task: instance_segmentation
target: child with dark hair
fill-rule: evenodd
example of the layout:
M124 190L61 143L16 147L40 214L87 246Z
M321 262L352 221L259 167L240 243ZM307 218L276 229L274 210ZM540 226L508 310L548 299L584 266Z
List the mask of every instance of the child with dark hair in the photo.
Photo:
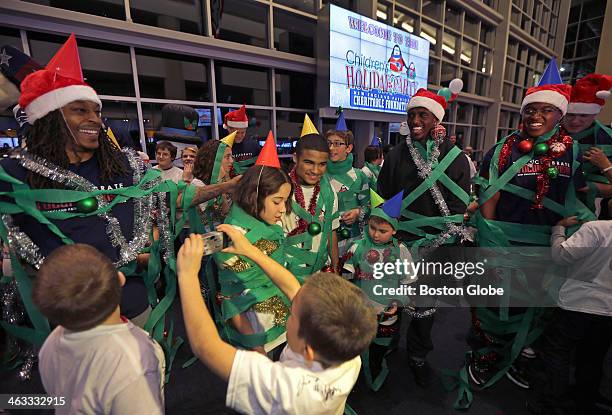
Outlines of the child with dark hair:
M73 244L59 247L49 255L41 267L34 282L32 296L34 303L51 322L58 325L47 338L39 353L39 370L46 392L51 395L67 397L67 406L56 409L56 413L107 413L128 414L137 413L160 414L164 412L163 382L165 369L165 360L161 347L144 331L120 315L121 288L125 282L125 276L117 271L111 260L91 246L83 244Z
M217 296L222 306L217 314L224 329L224 335L230 343L251 349L268 352L285 341L285 325L288 312L289 301L270 280L262 276L261 269L242 256L225 253L215 253L214 258L219 270L219 279L220 289ZM240 181L232 207L224 223L231 225L242 233L255 245L276 261L284 264L284 232L278 224L285 213L291 211L291 201L292 188L290 179L280 168L273 137L270 135L255 165L248 169Z
M173 161L176 159L178 148L168 141L161 141L156 144L156 160L158 164L154 167L161 171L163 180L170 180L176 183L183 179L183 170L173 164Z
M239 350L222 340L200 295L197 277L203 251L203 241L199 235L191 235L179 252L177 260L181 300L186 329L192 349L198 358L220 377L228 382L226 405L242 413L267 414L275 413L292 414L343 414L346 399L358 377L361 361L359 356L369 345L376 332L375 314L358 288L335 275L319 273L307 278L303 287L291 273L252 244L234 226L220 225L218 229L228 234L234 243L225 252L246 258L261 269L273 283L291 301L291 314L287 321L287 345L277 363L256 352Z
M381 147L373 145L369 145L364 151L365 164L361 169L368 178L369 182L370 189L377 189L377 182L383 160L383 151Z
M398 311L401 304L408 305L408 298L399 296L392 297L384 294L379 288L398 288L400 283L409 284L417 280L415 275L406 275L383 273L385 264L392 264L399 260L406 263L412 263L412 257L407 247L395 238L401 207L403 192L386 202L381 206L375 206L376 200L383 201L375 192L371 190L371 198L373 206L363 237L354 241L343 257L343 276L353 281L370 299L370 304L377 314L379 322L377 337L369 349L369 365L364 367L365 378L370 388L376 391L381 387L388 373L387 365L383 363L387 354L395 347L399 339L400 317ZM373 372L378 372L377 377L373 376Z
M305 276L322 270L326 265L330 265L334 271L338 271L339 264L337 235L336 231L340 225L338 217L338 200L325 174L329 157L329 150L326 140L319 134L306 114L302 136L297 142L294 157L295 166L289 174L293 185L292 212L283 215L282 225L287 237L286 248L289 259L287 268L301 280Z

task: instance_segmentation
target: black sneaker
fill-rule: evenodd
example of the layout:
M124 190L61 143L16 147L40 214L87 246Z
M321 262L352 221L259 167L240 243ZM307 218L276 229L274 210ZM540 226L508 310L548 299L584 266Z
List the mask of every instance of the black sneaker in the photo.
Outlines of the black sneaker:
M408 358L408 364L413 373L414 379L416 384L421 387L426 389L429 385L431 380L431 369L427 361L423 360L419 360Z
M530 385L526 371L523 365L516 361L508 370L506 373L506 377L518 386L524 389L529 389Z
M468 374L470 379L474 384L478 386L482 386L486 384L493 376L496 372L494 366L489 362L475 358L472 353L469 358L468 365Z

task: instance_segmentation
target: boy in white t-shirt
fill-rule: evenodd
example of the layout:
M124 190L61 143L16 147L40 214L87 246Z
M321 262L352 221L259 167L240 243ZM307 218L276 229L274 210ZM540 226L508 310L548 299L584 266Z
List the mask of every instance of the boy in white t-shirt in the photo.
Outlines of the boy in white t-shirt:
M59 247L46 258L35 279L32 295L34 303L51 322L59 324L46 339L39 353L39 369L43 385L49 395L66 397L66 404L55 408L57 414L164 414L164 386L165 361L162 349L147 333L120 315L121 288L125 282L125 276L116 270L110 259L91 246L83 244L73 244Z
M291 314L287 322L287 342L279 362L273 362L263 355L253 351L238 350L221 339L199 292L198 273L204 248L201 236L191 234L179 252L177 262L181 301L187 332L192 350L213 372L229 382L225 405L242 413L253 414L342 414L347 398L357 379L361 365L360 354L368 347L376 332L376 317L359 289L336 275L319 273L307 278L303 287L290 272L251 244L239 231L228 225L220 225L217 229L224 232L233 240L233 245L224 251L246 256L258 265L292 302Z

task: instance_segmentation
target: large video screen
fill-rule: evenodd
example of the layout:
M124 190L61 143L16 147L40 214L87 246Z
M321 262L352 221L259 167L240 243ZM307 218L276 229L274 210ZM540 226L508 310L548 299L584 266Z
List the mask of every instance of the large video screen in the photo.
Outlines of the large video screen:
M430 44L428 40L362 16L330 4L330 107L340 106L344 108L404 114L410 97L415 94L418 88L427 88L429 52Z

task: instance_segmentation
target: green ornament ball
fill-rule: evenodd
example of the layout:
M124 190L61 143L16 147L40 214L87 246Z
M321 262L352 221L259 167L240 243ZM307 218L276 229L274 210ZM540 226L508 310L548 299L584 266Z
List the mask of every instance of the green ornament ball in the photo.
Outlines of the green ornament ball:
M321 231L321 226L320 224L316 222L313 222L309 224L308 228L308 232L311 236L315 236L322 232Z
M553 179L557 178L559 174L559 170L555 167L550 167L546 169L546 173L549 177L549 178Z
M90 197L81 200L76 203L77 212L82 213L90 213L96 211L98 208L98 203L96 198L94 197Z
M537 155L542 155L548 152L549 148L549 146L545 143L539 143L535 145L534 144L533 150L534 148L534 154Z
M442 88L438 91L437 95L442 96L444 97L446 101L449 101L452 95L452 91L449 88L445 87L443 88Z
M350 231L348 229L344 228L345 229L340 230L340 235L342 239L346 239L350 237Z

